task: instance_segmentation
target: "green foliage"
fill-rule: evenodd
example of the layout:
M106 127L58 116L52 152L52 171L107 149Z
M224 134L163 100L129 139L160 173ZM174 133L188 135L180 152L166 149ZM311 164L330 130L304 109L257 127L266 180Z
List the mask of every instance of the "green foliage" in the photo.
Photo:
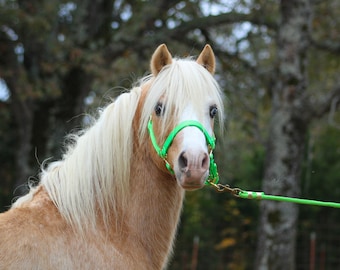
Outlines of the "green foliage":
M317 123L311 130L309 138L309 147L304 168L302 188L303 192L303 196L306 196L320 200L338 201L340 197L340 190L337 183L340 175L340 143L339 138L340 134L340 130L334 126L330 126L327 122L325 124L325 119L323 119Z
M339 139L340 133L340 129L326 125L324 120L313 127L309 140L310 147L304 171L303 184L303 197L311 199L339 202L340 194L340 189L338 184L340 175L340 143ZM338 250L339 240L337 237L340 233L339 227L337 224L340 217L340 212L336 209L330 208L308 207L301 208L299 229L298 256L302 257L307 255L304 251L312 233L316 235L317 248L316 253L318 261L324 251L326 258L323 262L319 261L320 265L326 266L331 269L337 269L340 265L338 258Z

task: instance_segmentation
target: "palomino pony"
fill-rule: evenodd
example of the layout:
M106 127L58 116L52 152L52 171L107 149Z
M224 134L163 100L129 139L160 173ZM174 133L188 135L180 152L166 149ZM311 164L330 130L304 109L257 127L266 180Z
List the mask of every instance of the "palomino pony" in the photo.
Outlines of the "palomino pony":
M214 54L210 46L206 45L197 60L173 58L165 45L160 45L153 54L151 61L151 75L142 79L139 86L121 95L104 109L93 126L77 135L73 135L73 139L61 161L54 162L42 169L40 184L15 203L10 210L0 215L0 269L164 269L171 253L185 191L202 188L209 177L214 143L213 131L214 118L217 114L221 122L223 115L221 92L213 76L215 65Z

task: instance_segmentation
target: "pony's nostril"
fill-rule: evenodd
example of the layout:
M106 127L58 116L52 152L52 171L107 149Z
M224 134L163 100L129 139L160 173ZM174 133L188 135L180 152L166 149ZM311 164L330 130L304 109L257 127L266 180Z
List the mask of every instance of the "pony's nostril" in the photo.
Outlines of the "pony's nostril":
M178 158L178 162L179 168L182 172L186 172L188 170L202 170L204 171L208 169L210 165L210 159L208 154L207 153L203 153L199 155L199 156L195 158L195 156L191 155L185 151L183 151Z
M188 166L188 162L185 152L182 152L180 155L178 160L180 169L182 169L182 170L186 168Z
M205 153L203 158L202 161L201 168L205 169L209 169L208 168L210 164L210 160L208 154Z

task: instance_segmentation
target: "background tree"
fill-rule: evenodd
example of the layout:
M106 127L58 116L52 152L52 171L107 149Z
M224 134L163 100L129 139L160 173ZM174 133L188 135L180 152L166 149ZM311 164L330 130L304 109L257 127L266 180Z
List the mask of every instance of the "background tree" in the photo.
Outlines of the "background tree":
M277 45L277 69L273 76L274 82L271 90L272 110L269 125L269 131L266 143L266 158L263 182L263 189L266 193L296 197L300 197L300 179L306 138L311 112L306 95L307 81L307 51L309 42L308 38L311 8L308 0L303 1L281 1L277 35L276 39ZM261 203L259 234L256 269L294 269L295 261L295 248L298 213L298 205L286 203L278 203L270 201Z
M260 0L211 1L207 0L183 1L100 0L96 1L53 1L1 0L0 5L0 76L2 88L0 102L0 195L2 211L9 207L14 189L25 186L30 176L36 176L40 163L47 158L60 159L65 134L92 121L83 111L91 113L128 87L148 69L150 55L158 44L163 43L180 56L196 55L207 42L213 46L218 62L217 78L226 93L226 104L228 115L228 130L223 136L218 134L218 147L216 155L222 182L248 189L261 190L274 194L326 198L332 193L332 200L339 200L340 192L336 184L338 173L339 130L333 127L339 124L338 106L340 98L338 75L340 44L339 22L340 5L338 1L286 0L281 2ZM332 223L339 219L339 214L324 209L302 210L299 218L297 205L262 202L258 212L258 204L234 199L226 195L219 195L208 189L188 194L177 247L171 269L191 269L192 239L199 235L198 269L251 269L254 263L256 269L307 269L299 262L308 255L308 248L301 246L306 237L305 231L323 232L319 219ZM328 258L335 257L337 242L323 242L328 248ZM339 261L329 259L328 264L333 270L340 266ZM325 178L329 182L320 188ZM23 190L17 190L16 196L21 194Z

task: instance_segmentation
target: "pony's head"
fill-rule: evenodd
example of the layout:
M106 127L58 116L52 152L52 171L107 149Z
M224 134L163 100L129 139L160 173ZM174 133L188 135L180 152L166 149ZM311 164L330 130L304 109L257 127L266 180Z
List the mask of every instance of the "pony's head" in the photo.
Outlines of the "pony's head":
M223 116L223 106L220 89L213 77L215 66L215 59L214 54L210 46L206 45L196 61L189 58L185 59L177 59L172 57L165 44L158 46L152 57L151 64L152 76L145 99L144 107L142 112L141 133L143 137L147 126L150 139L150 150L153 161L160 169L174 175L179 185L186 190L194 190L202 187L209 176L212 156L211 152L215 145L214 128L214 120L217 116L222 123Z

